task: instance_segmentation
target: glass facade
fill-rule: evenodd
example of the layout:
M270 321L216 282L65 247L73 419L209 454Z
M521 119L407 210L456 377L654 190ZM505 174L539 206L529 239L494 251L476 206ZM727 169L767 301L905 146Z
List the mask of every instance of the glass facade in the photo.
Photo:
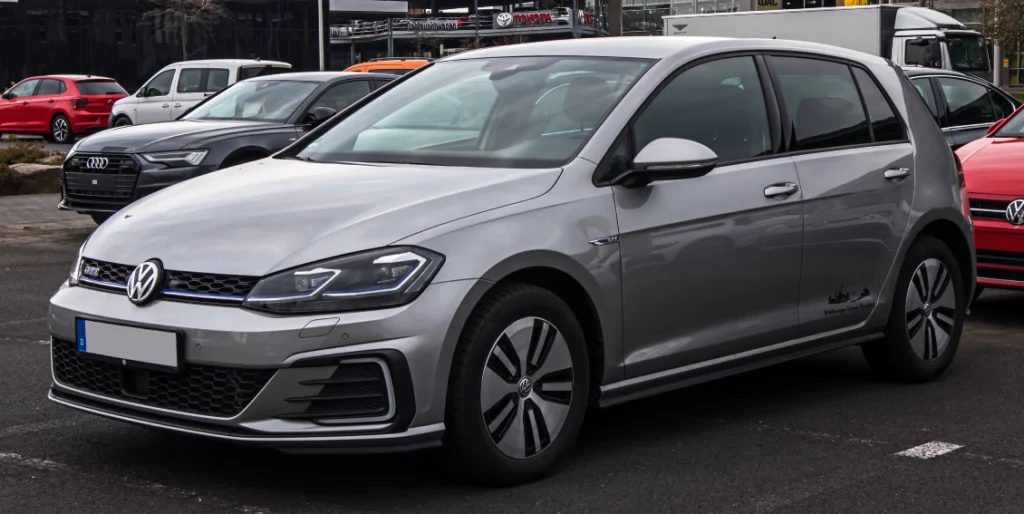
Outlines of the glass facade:
M317 0L221 0L222 14L206 25L192 24L187 27L187 43L183 50L181 29L173 17L157 10L167 2L138 0L18 0L14 2L0 2L0 46L5 49L0 56L0 82L4 88L24 77L43 74L93 74L113 77L130 90L139 86L157 70L170 63L187 59L230 58L257 58L289 62L297 70L319 70L318 18Z
M408 0L406 12L394 12L389 10L394 1L337 0L332 3L330 27L331 37L331 69L343 69L349 65L377 58L392 57L439 57L471 48L557 39L606 36L609 32L609 0ZM381 8L374 12L373 3L381 3Z

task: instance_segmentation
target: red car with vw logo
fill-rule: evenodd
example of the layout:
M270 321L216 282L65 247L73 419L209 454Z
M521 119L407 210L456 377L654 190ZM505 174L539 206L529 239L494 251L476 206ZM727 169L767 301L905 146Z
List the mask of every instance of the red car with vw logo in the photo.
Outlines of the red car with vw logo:
M961 147L956 152L964 168L977 248L978 282L977 295L983 288L1024 289L1024 113L1023 106L1008 117L991 126L987 136Z
M106 128L114 102L128 96L127 92L112 78L87 75L48 75L25 79L0 95L0 134L36 134L58 143L71 143L76 136Z

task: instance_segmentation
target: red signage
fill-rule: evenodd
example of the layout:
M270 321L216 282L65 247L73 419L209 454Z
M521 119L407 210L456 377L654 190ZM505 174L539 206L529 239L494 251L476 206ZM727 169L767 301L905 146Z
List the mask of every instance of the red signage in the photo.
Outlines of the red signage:
M551 12L547 11L541 12L513 13L515 24L519 25L553 23Z

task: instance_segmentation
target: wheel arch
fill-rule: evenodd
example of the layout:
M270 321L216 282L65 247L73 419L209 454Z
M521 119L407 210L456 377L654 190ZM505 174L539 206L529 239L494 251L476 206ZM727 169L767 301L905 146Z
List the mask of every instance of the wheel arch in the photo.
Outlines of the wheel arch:
M925 236L933 237L941 241L951 250L957 263L965 288L968 301L973 297L973 293L976 283L975 258L970 245L959 226L954 222L945 218L939 218L926 223L914 237L914 242Z
M269 156L273 153L265 148L258 146L248 145L236 149L230 152L221 162L219 169L222 169L226 167L241 164ZM245 157L253 157L246 160L241 160Z

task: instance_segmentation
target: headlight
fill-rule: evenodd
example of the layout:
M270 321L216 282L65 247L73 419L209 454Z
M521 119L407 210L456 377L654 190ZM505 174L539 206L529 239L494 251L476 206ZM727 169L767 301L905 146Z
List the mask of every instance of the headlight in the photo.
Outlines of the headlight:
M408 303L415 299L433 277L444 261L444 256L420 248L393 247L347 256L299 267L264 278L253 289L243 303L243 307L279 313L309 313L363 310L393 307Z
M187 151L164 152L145 154L141 156L150 162L166 164L170 166L196 166L200 165L208 154L208 150L191 150Z
M82 143L84 141L84 137L73 144L73 145L67 153L65 158L71 157L72 155L76 153L79 147Z
M72 269L69 275L68 282L68 286L78 286L82 265L83 251L88 241L88 237L86 240L81 246L79 250Z

